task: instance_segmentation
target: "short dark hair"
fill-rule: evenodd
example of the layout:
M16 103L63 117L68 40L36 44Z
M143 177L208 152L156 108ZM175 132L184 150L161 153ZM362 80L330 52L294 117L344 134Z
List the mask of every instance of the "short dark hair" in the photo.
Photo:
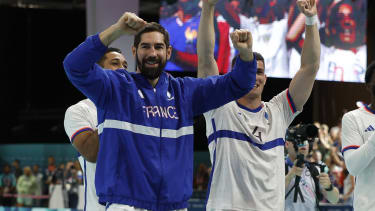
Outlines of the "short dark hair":
M168 32L164 27L159 24L155 22L151 22L149 23L148 23L135 35L134 42L133 44L135 48L138 48L139 42L140 44L142 34L150 32L159 32L164 35L164 42L167 48L168 46L169 48L170 44L169 34Z
M106 58L106 54L112 52L116 52L122 54L122 51L118 48L112 47L108 47L105 53L102 58L98 61L97 60L97 64L100 64L98 65L103 66L103 63Z
M367 84L371 82L371 79L373 74L375 70L375 61L371 62L373 63L369 63L371 64L367 67L365 75L365 83Z
M255 56L255 60L258 61L262 61L264 65L264 58L261 54L257 52L253 52L254 56ZM232 58L231 67L233 68L237 59L239 56L239 54L235 55L237 56L234 56L233 60Z

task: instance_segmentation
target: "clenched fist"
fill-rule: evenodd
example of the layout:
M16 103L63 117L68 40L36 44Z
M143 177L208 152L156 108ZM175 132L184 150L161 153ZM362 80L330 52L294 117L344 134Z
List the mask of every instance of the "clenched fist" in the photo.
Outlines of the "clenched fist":
M253 59L253 55L252 48L253 41L252 36L250 31L242 29L238 29L236 30L230 34L230 37L232 41L234 48L238 50L240 55L241 59L249 61Z
M147 22L140 18L135 14L130 12L125 12L120 19L116 23L121 30L122 28L122 30L124 34L133 35L137 33Z

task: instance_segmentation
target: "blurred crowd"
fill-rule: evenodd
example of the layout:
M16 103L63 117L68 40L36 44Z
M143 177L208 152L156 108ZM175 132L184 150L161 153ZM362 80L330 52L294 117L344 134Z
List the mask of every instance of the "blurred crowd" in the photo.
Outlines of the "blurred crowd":
M0 172L0 206L11 207L11 206L24 207L48 207L49 199L50 195L53 191L56 185L61 185L64 192L64 204L66 208L76 208L78 204L78 187L83 184L83 177L82 170L79 164L78 160L65 163L60 163L57 167L54 157L50 156L48 159L48 164L46 169L40 169L39 165L36 164L32 166L25 166L21 169L21 164L19 160L15 160L10 164L4 164Z
M40 169L39 165L27 166L21 168L21 164L19 160L15 160L10 164L4 164L0 172L0 206L37 207L48 207L49 197L56 185L61 185L64 193L64 206L67 208L76 208L78 203L78 187L83 184L83 173L78 160L66 162L56 165L55 158L50 155L46 169ZM340 202L346 204L351 204L352 202L355 182L355 178L348 173L341 151L341 126L339 125L330 128L325 124L316 122L313 124L319 128L319 134L314 143L310 154L308 158L310 162L323 162L327 165L332 182L340 191ZM208 189L211 167L204 163L200 163L195 170L195 175L193 183L194 190L198 192L204 192Z
M318 136L314 142L312 149L309 156L307 158L309 162L314 162L318 163L322 162L326 164L332 183L339 189L340 193L340 203L350 205L352 204L355 181L354 176L350 175L347 170L345 164L344 159L341 152L342 145L341 144L341 124L330 128L328 125L317 122L313 123L319 130ZM196 169L195 174L193 186L195 191L203 191L207 190L211 169L212 168L201 162Z

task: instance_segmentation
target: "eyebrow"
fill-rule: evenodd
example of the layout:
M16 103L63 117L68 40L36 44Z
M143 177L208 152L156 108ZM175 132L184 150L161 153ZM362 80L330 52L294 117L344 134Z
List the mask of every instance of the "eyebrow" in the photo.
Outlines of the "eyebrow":
M165 43L161 42L160 43L156 43L153 45L157 46L165 46ZM140 43L141 46L150 45L151 45L153 44L147 43Z

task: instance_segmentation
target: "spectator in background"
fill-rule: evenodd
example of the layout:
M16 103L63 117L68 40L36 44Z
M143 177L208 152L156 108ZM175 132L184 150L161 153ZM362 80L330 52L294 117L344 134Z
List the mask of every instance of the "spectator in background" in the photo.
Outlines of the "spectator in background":
M42 191L43 187L42 188L43 182L43 175L39 170L39 165L35 164L33 167L33 174L36 180L36 185L35 194L36 196L40 196L42 195ZM39 199L35 199L34 202L34 206L39 207L40 207L41 203L41 200Z
M20 161L17 159L15 159L12 164L13 170L13 172L17 180L22 174L22 171L20 167Z
M75 168L77 171L77 175L79 180L79 184L83 184L83 179L84 181L83 174L83 173L79 160L75 160L74 163Z
M353 205L353 196L355 185L355 177L349 174L348 170L347 169L345 164L340 176L340 183L339 183L343 190L342 189L342 193L340 196L341 202L348 205Z
M64 163L60 163L59 168L56 170L54 175L53 176L52 182L55 184L62 184L64 187L64 181L65 181L64 179L65 165Z
M78 204L78 193L80 181L78 177L78 172L73 162L68 162L66 166L66 170L64 174L65 182L65 188L67 192L68 198L68 208L71 208L76 209Z
M47 180L46 178L46 183L47 185L51 184L54 175L56 170L55 161L54 157L53 156L49 156L48 159L48 166L46 170L46 173L45 173Z
M11 172L11 167L9 164L5 164L3 168L3 172L4 173L0 174L0 205L4 206L9 207L14 205L14 201L12 197L4 197L4 194L14 194L16 191L16 178L14 174L14 173Z
M50 190L50 186L52 183L54 174L55 174L56 169L55 160L53 156L49 156L48 159L48 165L46 170L45 171L45 182L43 185L43 194L51 194L49 190ZM44 200L43 198L42 203L43 205L47 205L48 203L48 199Z
M20 176L17 182L17 193L18 191L17 205L22 207L31 207L33 202L31 197L29 196L31 195L35 195L36 187L37 189L37 184L35 176L33 175L30 167L26 166L25 168L24 166L24 171L23 175Z
M209 178L209 174L207 166L203 163L201 163L198 168L196 176L194 182L194 189L199 191L206 190L208 185Z

